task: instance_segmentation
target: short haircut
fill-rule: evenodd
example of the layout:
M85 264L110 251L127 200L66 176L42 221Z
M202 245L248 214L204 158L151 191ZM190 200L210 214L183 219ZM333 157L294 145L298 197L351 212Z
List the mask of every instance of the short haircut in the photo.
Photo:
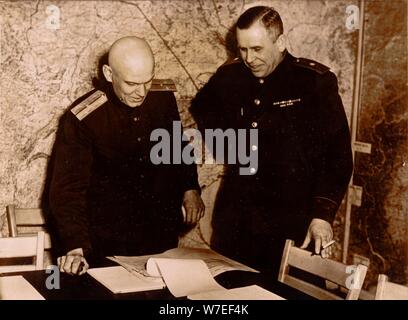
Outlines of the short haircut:
M265 28L269 31L273 32L276 40L279 35L283 34L283 24L280 16L278 12L274 8L265 6L256 6L246 10L239 18L236 25L240 29L247 29L251 27L255 23L258 21L261 21Z

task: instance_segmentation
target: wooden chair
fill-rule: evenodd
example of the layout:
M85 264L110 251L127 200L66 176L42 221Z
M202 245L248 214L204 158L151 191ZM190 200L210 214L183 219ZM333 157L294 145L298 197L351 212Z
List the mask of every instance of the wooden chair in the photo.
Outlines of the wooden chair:
M43 270L44 250L44 240L45 236L43 231L39 231L36 236L14 237L8 237L0 238L0 261L4 260L8 264L6 265L0 264L0 273L5 272L30 271L35 270ZM30 257L35 257L35 263L29 264L11 264L10 261L15 258L28 258Z
M408 287L400 284L394 283L389 281L387 276L384 274L380 274L378 278L378 282L376 291L375 300L408 300Z
M278 280L279 281L297 289L318 299L325 300L342 300L342 297L334 293L307 282L289 274L290 266L304 271L336 284L345 288L347 293L346 300L358 300L359 296L365 277L367 271L367 267L363 265L352 266L348 266L342 263L329 259L324 259L319 255L314 255L309 251L298 248L294 246L294 241L290 240L286 240L279 273Z
M42 210L38 208L18 208L14 205L6 205L6 214L8 223L9 237L26 236L34 236L39 231L45 231L45 239L44 248L47 250L51 248L51 239L50 235L46 231L46 220L44 214Z

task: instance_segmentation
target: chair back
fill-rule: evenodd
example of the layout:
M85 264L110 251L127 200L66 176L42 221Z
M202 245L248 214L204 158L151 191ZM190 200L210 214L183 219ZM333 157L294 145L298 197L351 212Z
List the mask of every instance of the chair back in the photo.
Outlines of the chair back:
M43 231L39 231L35 236L15 237L8 237L0 238L0 261L3 261L7 263L6 265L0 264L0 272L12 272L23 271L42 270L44 267L44 243L45 235ZM28 258L30 257L34 258L34 262L31 264L19 264L9 263L15 258Z
M325 300L342 300L343 298L335 293L308 282L290 274L290 266L314 275L343 287L347 293L346 300L358 300L367 271L367 267L363 265L349 266L334 260L328 259L324 259L319 255L313 255L312 252L295 247L293 240L286 240L284 251L282 257L278 280L279 281L308 294L318 299Z
M377 290L376 291L375 300L408 300L408 287L400 284L394 283L389 281L388 277L384 274L380 274L378 278Z
M9 237L31 236L35 236L38 231L45 231L45 239L44 248L47 250L51 248L51 238L49 234L46 229L46 220L43 211L39 208L19 208L14 205L6 205L6 214L8 223Z

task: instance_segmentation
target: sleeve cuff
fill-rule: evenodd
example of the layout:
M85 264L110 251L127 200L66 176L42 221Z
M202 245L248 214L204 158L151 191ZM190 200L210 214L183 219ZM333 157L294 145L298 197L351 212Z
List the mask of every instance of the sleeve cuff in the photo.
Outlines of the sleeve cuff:
M77 236L75 239L71 238L70 239L66 239L63 241L64 245L64 250L63 254L65 254L70 251L77 248L82 248L84 253L85 258L87 255L87 253L91 252L91 247L90 242L82 237L78 238Z
M328 221L328 222L332 223L334 219L339 206L336 202L328 198L322 197L315 197L313 198L312 207L312 214L313 218L317 218Z

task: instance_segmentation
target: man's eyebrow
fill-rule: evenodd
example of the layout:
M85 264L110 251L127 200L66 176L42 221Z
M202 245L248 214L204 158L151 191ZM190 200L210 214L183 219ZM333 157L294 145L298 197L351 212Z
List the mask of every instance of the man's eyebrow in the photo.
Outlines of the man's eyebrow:
M124 81L128 84L144 84L148 83L153 80L153 77L151 78L145 82L140 82L128 81Z
M145 82L141 82L127 81L125 79L125 83L130 84L136 84L138 85L145 84L153 80L154 76L154 74L149 80Z
M239 46L238 48L242 50L243 49L260 49L264 47L260 45L256 45L258 46L245 47Z

